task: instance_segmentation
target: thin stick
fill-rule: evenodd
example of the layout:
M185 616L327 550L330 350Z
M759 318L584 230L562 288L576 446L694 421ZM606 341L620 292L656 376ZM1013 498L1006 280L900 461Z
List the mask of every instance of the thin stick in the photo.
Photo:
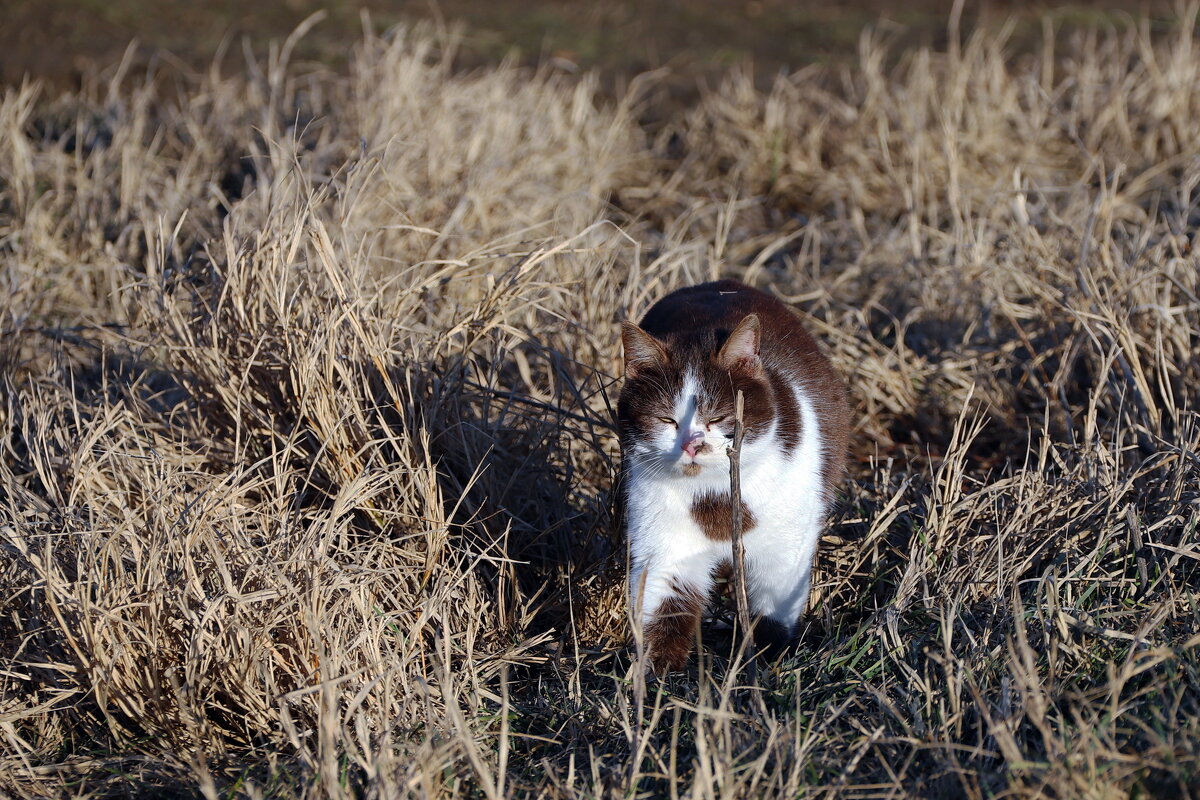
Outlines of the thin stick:
M735 423L733 444L727 451L730 460L731 512L731 531L734 587L739 623L745 637L751 637L753 632L751 621L746 583L744 545L742 539L743 516L741 494L740 453L744 431L743 419L744 405L743 392L738 389L735 406Z

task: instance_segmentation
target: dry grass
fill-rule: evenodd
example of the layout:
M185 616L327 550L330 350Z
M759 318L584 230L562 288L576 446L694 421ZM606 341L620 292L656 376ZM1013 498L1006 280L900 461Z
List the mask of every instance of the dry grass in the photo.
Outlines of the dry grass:
M618 101L602 99L593 81L507 67L456 74L452 38L415 30L360 44L347 75L290 65L287 46L237 74L106 75L78 93L53 98L30 86L5 92L0 116L0 791L21 797L201 793L206 796L598 796L1089 797L1166 796L1200 792L1200 355L1200 267L1193 249L1200 176L1200 63L1193 8L1173 30L1048 31L1044 53L1016 58L982 35L947 53L909 52L885 72L885 44L866 35L858 69L792 74L761 93L742 72L650 130L643 123L649 77ZM611 513L616 454L609 406L620 361L615 326L673 286L730 274L790 297L808 314L853 387L858 421L851 478L820 555L812 616L795 653L745 685L718 625L691 672L647 687L627 646L620 585L624 553Z

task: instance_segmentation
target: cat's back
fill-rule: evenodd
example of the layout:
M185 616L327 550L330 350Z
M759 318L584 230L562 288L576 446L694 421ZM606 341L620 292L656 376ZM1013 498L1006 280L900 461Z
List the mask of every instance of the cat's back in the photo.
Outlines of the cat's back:
M772 296L732 279L715 281L681 288L663 297L649 309L639 325L646 331L662 339L678 338L712 329L730 331L746 314L754 313L773 318L781 314L786 315L775 321L784 324L788 322L787 317L795 318L788 308Z
M819 346L806 330L800 318L790 307L771 295L733 279L725 279L678 289L652 305L639 326L654 336L677 345L693 342L706 347L720 346L740 321L750 314L757 314L762 328L761 354L766 365L794 376L822 382L830 378L840 389L841 383Z

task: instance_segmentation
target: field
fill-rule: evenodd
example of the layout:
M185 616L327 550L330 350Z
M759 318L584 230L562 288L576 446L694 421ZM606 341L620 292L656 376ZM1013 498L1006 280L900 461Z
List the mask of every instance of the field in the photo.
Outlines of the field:
M854 63L811 67L762 86L736 65L684 104L651 72L610 93L593 74L504 62L459 70L456 28L412 26L361 38L344 66L293 59L304 30L247 64L116 66L63 93L28 82L0 98L0 793L13 796L396 797L1174 797L1200 794L1200 265L1193 243L1200 211L1200 47L1194 6L1167 27L1127 17L1095 26L1048 24L1034 48L1008 48L1003 35L952 30L944 50L894 46L885 27L864 31ZM796 649L752 674L738 661L722 609L687 673L646 681L626 624L612 410L621 371L618 324L675 287L720 276L736 276L793 302L846 378L856 407L850 470L817 560L814 597Z

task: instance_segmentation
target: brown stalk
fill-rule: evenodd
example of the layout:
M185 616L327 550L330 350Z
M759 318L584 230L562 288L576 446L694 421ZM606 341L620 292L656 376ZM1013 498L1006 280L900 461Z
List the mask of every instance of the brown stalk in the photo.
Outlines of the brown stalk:
M744 432L743 418L744 406L744 394L738 389L735 407L735 426L732 446L727 450L730 461L731 523L731 533L733 564L733 578L739 625L747 639L751 636L753 631L746 586L744 544L742 540L742 515L740 461L740 453Z

